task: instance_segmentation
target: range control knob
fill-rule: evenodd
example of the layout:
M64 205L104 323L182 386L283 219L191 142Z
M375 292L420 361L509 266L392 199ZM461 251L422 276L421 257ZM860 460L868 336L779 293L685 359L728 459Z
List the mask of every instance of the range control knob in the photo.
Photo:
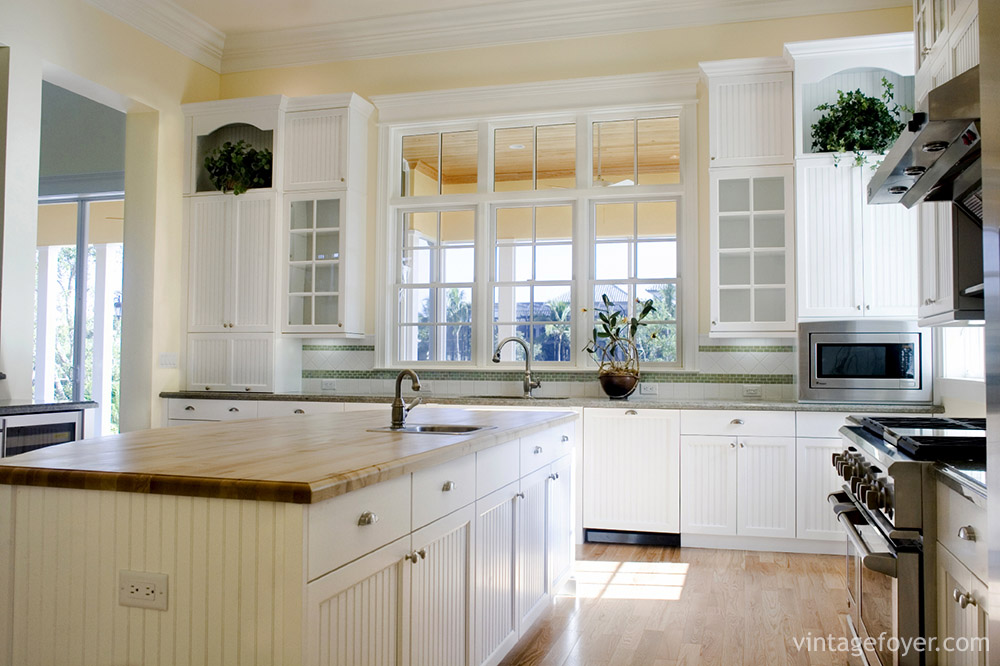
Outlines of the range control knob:
M881 493L878 489L868 486L864 495L864 501L867 508L873 511L880 509L883 503Z

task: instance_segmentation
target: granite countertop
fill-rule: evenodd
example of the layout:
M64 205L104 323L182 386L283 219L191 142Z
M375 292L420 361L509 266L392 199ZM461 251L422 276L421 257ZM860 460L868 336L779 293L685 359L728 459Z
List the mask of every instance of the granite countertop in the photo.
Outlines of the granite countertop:
M200 424L133 432L53 446L0 460L0 484L25 485L300 503L314 503L443 462L579 418L571 411L476 412L454 408L415 412L407 422L482 425L492 428L464 435L410 434L366 431L385 426L385 415L378 412L337 413Z
M660 400L634 396L628 400L610 400L605 398L573 397L562 399L543 396L529 400L515 396L478 397L437 395L425 393L413 393L407 390L405 396L408 401L415 395L420 395L424 403L451 405L483 405L549 407L591 407L641 409L679 409L837 412L872 413L938 413L944 410L940 405L916 404L848 403L825 402L819 403L788 401L781 402L752 400ZM360 395L293 393L255 393L179 391L159 393L162 398L278 401L390 403L394 397L390 395Z
M24 414L47 413L66 411L74 411L97 408L99 403L91 401L36 402L33 400L15 399L0 400L0 416L7 416Z

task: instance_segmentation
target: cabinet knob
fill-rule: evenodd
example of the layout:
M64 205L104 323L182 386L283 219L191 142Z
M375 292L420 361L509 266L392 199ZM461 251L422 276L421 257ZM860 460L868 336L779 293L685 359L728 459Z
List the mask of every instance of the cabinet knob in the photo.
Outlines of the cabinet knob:
M251 390L251 387L245 387L245 391L248 392L252 391Z
M414 565L419 561L418 554L414 551L410 553L407 553L404 557L404 559L411 562Z
M338 322L337 326L342 328L343 326L344 325L340 322Z
M737 448L736 447L736 443L734 442L730 442L730 447L733 449Z
M537 455L543 453L543 448L540 446L535 446L533 450L533 454Z
M862 308L860 304L858 305L856 305L856 310L860 311Z
M195 407L190 405L189 405L184 408L186 412L187 411L195 411Z
M231 407L228 411L231 413L238 413L239 411L239 409L235 407Z
M357 522L358 526L369 526L375 524L379 520L378 516L374 512L366 511L362 513Z
M865 306L865 310L870 310L871 308L870 304L868 304Z
M957 536L961 539L967 541L974 542L978 539L976 537L976 532L972 526L963 526L959 528Z
M969 606L976 606L977 603L971 594L963 593L957 588L955 588L952 595L955 601L959 604L960 608L964 610Z
M558 477L558 475L554 473L551 473L548 477L549 480L555 481Z
M637 411L632 409L630 409L626 411L625 414L626 415L632 416L637 415Z
M739 442L739 446L742 450L742 448L745 448L745 443L741 441Z
M738 418L736 419L731 420L731 425L744 425L744 420Z
M448 492L452 491L457 487L454 481L449 480L444 483L442 487L442 492Z
M205 389L207 391L211 390L210 387L206 386Z
M714 326L718 325L716 320L712 320L711 323Z
M926 56L928 55L932 52L932 48L930 47L924 47L921 51L922 56Z
M567 435L562 435L561 438L561 442L568 442L569 440L569 436Z
M427 554L426 549L421 548L423 549L418 550L417 553L419 555L420 559L425 559Z
M297 409L292 413L297 414L305 414L304 410L300 409Z

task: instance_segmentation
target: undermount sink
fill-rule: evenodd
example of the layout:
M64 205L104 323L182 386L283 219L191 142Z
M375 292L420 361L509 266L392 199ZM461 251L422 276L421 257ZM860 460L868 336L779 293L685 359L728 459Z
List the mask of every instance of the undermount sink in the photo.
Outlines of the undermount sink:
M407 424L399 428L388 427L369 429L369 432L417 433L436 434L463 435L483 430L495 428L497 426L487 426L444 424Z
M535 396L513 395L471 395L469 399L484 399L507 400L564 400L569 398L566 396Z

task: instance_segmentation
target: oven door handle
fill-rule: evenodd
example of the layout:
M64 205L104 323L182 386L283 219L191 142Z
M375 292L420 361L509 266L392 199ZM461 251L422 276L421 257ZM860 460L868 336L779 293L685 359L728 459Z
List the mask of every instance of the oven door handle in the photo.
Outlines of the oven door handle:
M861 555L861 561L864 566L872 571L886 575L892 578L897 578L896 557L891 553L874 553L869 549L852 523L846 511L837 515L838 520L846 531L849 542Z

